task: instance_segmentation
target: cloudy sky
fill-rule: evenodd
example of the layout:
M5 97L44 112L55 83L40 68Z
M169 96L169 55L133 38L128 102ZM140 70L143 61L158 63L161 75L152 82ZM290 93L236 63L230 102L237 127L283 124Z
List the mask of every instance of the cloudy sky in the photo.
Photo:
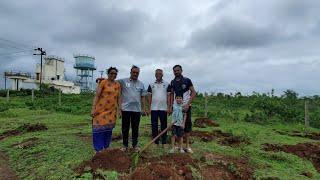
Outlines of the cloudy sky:
M39 57L32 56L33 47L41 47L45 49L48 55L56 55L66 59L67 77L75 77L73 53L89 54L96 57L96 64L99 71L115 65L120 71L118 78L129 76L130 65L134 64L141 67L140 78L146 85L154 79L154 70L159 67L165 70L165 78L168 82L172 77L172 65L179 64L183 65L184 75L191 78L197 91L224 92L233 92L240 91L244 93L259 92L269 92L273 87L278 94L287 89L293 89L301 95L308 95L319 94L320 90L319 82L320 72L320 1L314 0L270 0L266 1L246 0L174 0L159 0L147 1L129 0L125 1L115 0L98 0L94 1L80 0L58 0L54 1L32 0L13 1L9 0L0 0L0 71L2 75L5 70L17 70L33 72L36 63L40 62ZM2 76L0 82L0 87L4 89L4 81Z

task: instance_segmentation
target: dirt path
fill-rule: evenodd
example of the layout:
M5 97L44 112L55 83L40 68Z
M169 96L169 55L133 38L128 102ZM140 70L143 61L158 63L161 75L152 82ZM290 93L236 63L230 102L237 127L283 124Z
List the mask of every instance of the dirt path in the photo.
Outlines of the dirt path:
M0 180L6 180L10 179L11 180L15 180L19 179L16 175L14 171L12 170L8 164L8 160L6 156L3 152L0 152Z

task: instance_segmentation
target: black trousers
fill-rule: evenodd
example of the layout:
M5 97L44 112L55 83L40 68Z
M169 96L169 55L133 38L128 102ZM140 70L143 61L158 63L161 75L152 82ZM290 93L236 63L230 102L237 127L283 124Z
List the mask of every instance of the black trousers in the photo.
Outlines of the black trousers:
M128 139L129 135L130 125L131 123L132 135L132 147L136 147L138 143L139 130L139 126L141 114L140 112L126 111L122 111L122 127L123 145L126 147L128 147Z
M152 137L155 138L159 133L158 123L158 119L160 119L160 125L161 131L162 131L167 128L167 113L166 111L158 110L152 110L151 113L151 117L152 133ZM161 136L162 144L166 144L167 142L167 132ZM157 144L159 144L159 139L158 139L154 142Z

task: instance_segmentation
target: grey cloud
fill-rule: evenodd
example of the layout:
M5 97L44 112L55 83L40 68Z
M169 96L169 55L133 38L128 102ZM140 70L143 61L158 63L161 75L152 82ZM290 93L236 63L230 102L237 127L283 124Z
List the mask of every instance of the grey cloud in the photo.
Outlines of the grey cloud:
M143 37L143 32L144 24L148 19L146 15L138 11L134 10L123 10L112 8L105 8L98 6L100 5L86 7L84 3L83 6L78 7L69 9L72 11L71 16L73 17L77 17L77 19L70 19L64 28L60 29L51 37L55 41L60 41L59 43L75 44L80 43L85 43L90 45L107 47L110 48L125 48L131 46L138 43Z
M220 19L215 23L203 29L197 30L192 33L190 39L189 46L198 50L205 50L213 48L252 48L269 45L280 38L273 30L266 27L261 27L254 23L244 21L230 18L229 17Z
M81 0L42 1L38 0L18 1L1 0L0 5L0 37L20 43L27 44L28 48L39 46L47 50L47 53L65 58L68 77L75 77L75 72L73 68L73 53L85 53L95 56L98 70L103 70L110 66L117 66L120 70L118 78L128 77L131 64L135 64L141 67L141 80L146 83L154 81L154 68L164 68L166 80L172 79L172 65L181 64L184 69L184 75L192 79L198 91L217 91L229 92L240 91L248 93L255 91L264 92L269 91L273 88L280 93L285 88L292 88L302 94L308 94L320 91L317 79L320 75L317 70L320 66L319 61L320 23L318 13L319 1L281 0L260 1L252 0L235 0L227 1L221 0L196 2L191 0L183 0L164 3L160 1L106 1L100 0L92 2ZM27 53L23 56L11 55L7 57L0 56L0 73L11 69L34 72L35 63L39 62L39 58ZM13 52L18 50L7 46L0 39L0 54Z

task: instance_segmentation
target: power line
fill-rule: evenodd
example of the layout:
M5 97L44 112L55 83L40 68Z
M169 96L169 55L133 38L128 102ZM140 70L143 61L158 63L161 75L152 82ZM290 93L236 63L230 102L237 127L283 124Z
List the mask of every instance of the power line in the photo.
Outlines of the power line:
M28 48L26 47L20 47L10 44L3 44L0 40L0 48L5 49L11 49L20 50L24 50Z
M6 42L8 43L6 44L10 43L16 46L16 45L20 46L29 47L27 48L31 48L33 47L24 43L18 42L17 42L10 40L0 37L0 40Z
M0 56L7 56L19 54L24 53L30 52L31 54L32 50L25 50L23 51L19 51L15 52L5 53L0 54Z

